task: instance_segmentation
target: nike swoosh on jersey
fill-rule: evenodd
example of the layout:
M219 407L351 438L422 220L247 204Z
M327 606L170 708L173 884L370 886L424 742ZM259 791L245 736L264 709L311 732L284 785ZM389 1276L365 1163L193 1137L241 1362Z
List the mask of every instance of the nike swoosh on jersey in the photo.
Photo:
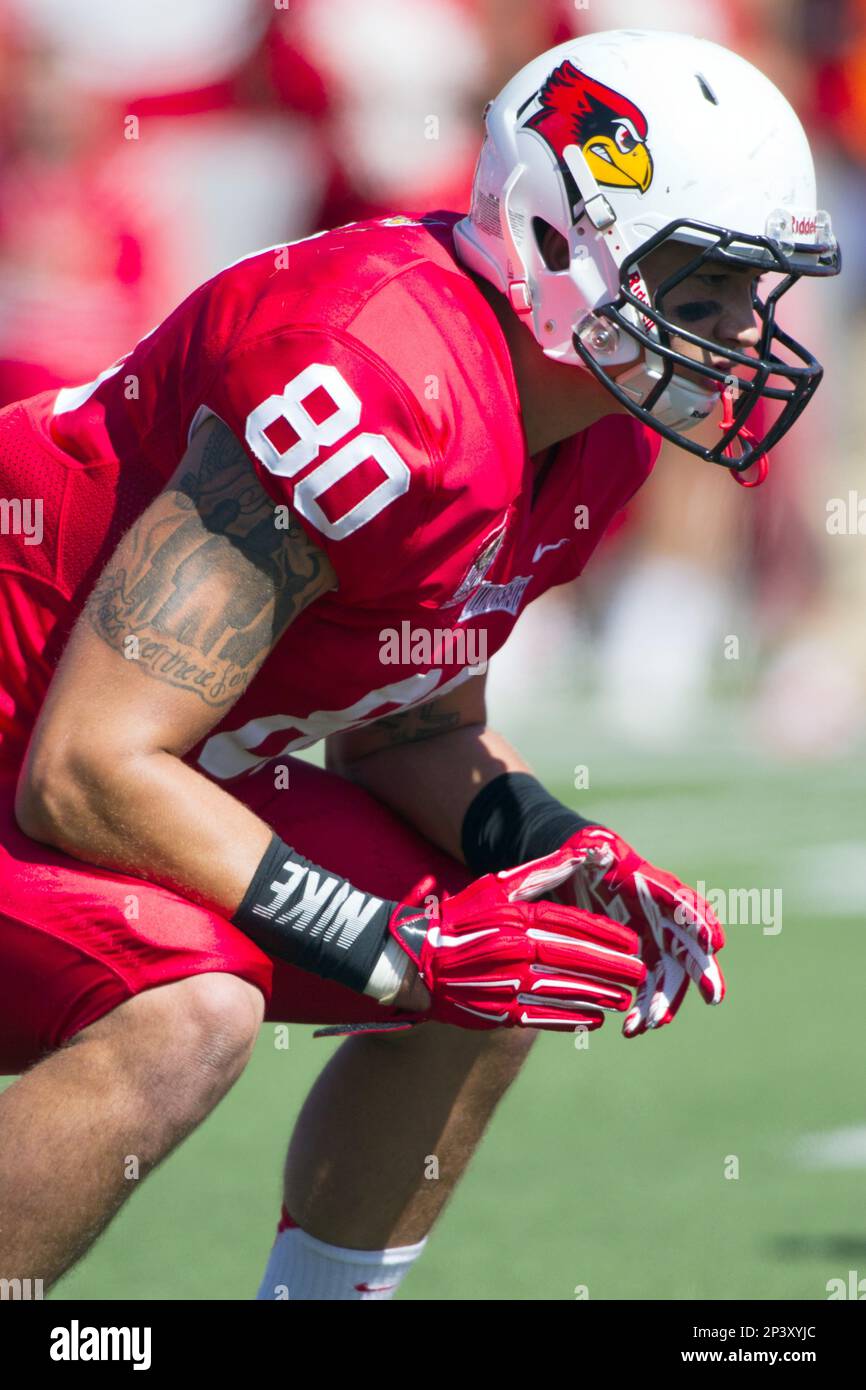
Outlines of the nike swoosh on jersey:
M542 544L538 544L532 557L533 563L537 563L546 551L559 549L562 545L570 542L571 537L564 537L554 543Z

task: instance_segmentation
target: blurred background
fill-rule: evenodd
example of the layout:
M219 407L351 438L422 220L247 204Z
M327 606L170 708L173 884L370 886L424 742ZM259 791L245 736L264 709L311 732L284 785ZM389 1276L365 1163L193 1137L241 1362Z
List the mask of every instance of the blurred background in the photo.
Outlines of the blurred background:
M830 209L845 255L845 272L836 282L800 283L784 302L784 323L827 365L826 381L798 427L775 452L772 484L750 494L672 446L574 592L559 590L521 626L521 640L496 664L502 716L519 719L526 691L520 672L559 656L546 684L591 698L605 732L633 747L680 748L685 740L715 738L733 708L737 738L784 757L823 758L842 752L863 728L866 679L863 536L827 534L828 502L858 487L866 308L866 3L862 0L657 0L651 8L635 0L304 0L0 0L0 405L45 388L87 381L127 350L200 281L249 251L367 216L467 208L484 102L533 54L582 31L635 25L688 30L729 45L764 69L794 103L813 139L821 205Z
M587 1283L592 1297L824 1297L824 1281L866 1261L860 1170L866 1165L866 1143L856 1030L866 872L861 764L866 726L866 494L861 465L866 400L866 0L532 0L0 0L0 405L50 387L85 382L126 351L189 291L226 263L258 248L369 216L467 208L485 101L531 56L580 32L634 26L694 32L731 47L761 67L795 105L813 142L820 195L844 250L841 278L797 286L783 301L782 323L826 364L826 380L803 418L775 452L770 481L756 492L737 488L725 474L667 445L651 480L612 528L584 578L535 604L491 670L491 715L564 799L614 826L657 861L724 894L720 916L739 891L784 895L784 929L759 917L729 922L731 998L710 1017L691 999L673 1030L626 1045L611 1024L583 1055L566 1039L544 1038L402 1298L570 1298ZM293 1027L288 1051L263 1036L253 1068L215 1116L156 1177L61 1292L70 1297L247 1297L255 1286L277 1208L279 1152L296 1108L330 1046ZM724 1158L742 1157L741 1177L723 1177ZM527 1252L528 1230L545 1232L540 1247Z

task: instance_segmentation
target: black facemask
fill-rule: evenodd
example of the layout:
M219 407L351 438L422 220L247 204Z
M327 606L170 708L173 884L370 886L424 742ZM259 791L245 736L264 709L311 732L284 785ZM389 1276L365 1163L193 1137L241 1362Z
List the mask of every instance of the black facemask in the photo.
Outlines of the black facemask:
M808 350L781 329L775 321L776 307L782 295L803 276L820 277L839 274L842 254L832 237L822 244L782 244L767 237L747 235L685 218L669 224L622 262L618 298L594 310L593 321L606 320L663 361L662 375L642 404L638 404L594 357L575 331L573 338L574 349L594 374L628 411L665 438L696 455L739 474L761 459L791 428L818 387L824 370ZM708 265L778 274L782 277L764 300L754 288L751 301L761 326L761 340L750 353L729 349L676 325L665 316L665 299L673 289ZM699 444L682 431L660 422L652 411L679 367L702 379L730 404L723 414L725 429L713 446ZM630 289L641 260L667 240L696 232L713 239L695 247L695 257L661 282L650 305ZM673 335L730 363L721 370L686 356L670 346ZM758 438L746 426L761 401L779 401L782 407ZM658 332L658 340L622 314L628 304ZM777 348L785 349L788 359L778 356Z

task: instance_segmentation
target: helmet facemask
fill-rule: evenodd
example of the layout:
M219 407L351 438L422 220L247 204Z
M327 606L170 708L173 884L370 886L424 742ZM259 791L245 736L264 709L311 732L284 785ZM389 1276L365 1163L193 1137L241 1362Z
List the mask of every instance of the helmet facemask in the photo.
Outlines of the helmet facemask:
M741 473L765 453L790 429L820 384L823 369L810 352L776 324L777 302L803 275L824 276L838 274L840 258L827 221L827 240L818 245L784 245L767 237L749 236L684 218L667 226L621 261L617 296L576 323L572 339L574 351L596 377L626 409L671 441L705 459ZM741 351L701 336L666 316L666 301L672 290L707 265L769 273L777 281L765 298L753 285L751 300L761 335L754 349ZM641 274L641 261L668 241L694 245L695 255L666 277L650 297ZM723 396L729 403L722 435L712 446L690 439L687 434L709 415ZM781 407L756 438L746 424L761 400L778 401ZM672 346L674 338L714 357L728 360L724 368L714 367ZM621 358L623 341L633 344L642 359L628 370L614 373L612 369Z

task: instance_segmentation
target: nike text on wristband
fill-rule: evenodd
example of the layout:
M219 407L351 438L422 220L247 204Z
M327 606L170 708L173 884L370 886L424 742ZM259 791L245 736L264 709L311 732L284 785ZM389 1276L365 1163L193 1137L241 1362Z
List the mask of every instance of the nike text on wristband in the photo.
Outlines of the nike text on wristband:
M570 836L585 826L598 824L582 817L552 796L532 774L521 772L505 772L486 784L476 796L465 813L462 829L461 846L465 863L474 874L479 875L517 866L548 854L561 847Z
M340 876L306 859L274 834L232 922L269 955L363 993L377 968L376 990L394 991L394 969L383 971L379 961L390 941L389 922L397 904L362 891Z

